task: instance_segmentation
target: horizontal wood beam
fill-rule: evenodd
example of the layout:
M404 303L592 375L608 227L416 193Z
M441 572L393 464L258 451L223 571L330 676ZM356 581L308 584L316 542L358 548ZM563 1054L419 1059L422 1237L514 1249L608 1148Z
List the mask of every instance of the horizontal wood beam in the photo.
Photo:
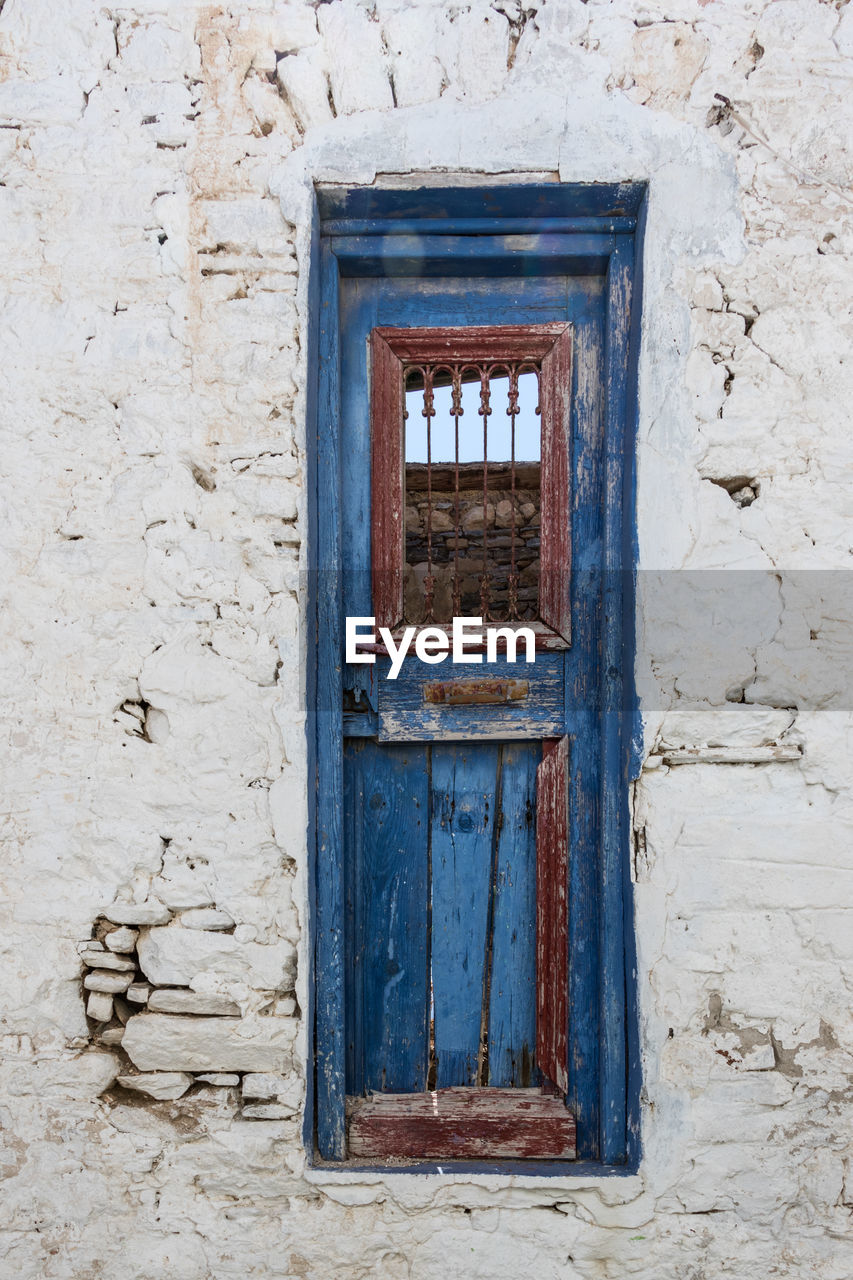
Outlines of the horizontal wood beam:
M327 236L425 235L524 234L585 232L600 233L630 233L637 226L635 217L590 217L536 219L532 218L408 219L332 219L322 224L322 233Z
M460 275L515 275L556 274L594 275L605 273L611 255L621 240L630 239L630 235L583 233L462 236L454 235L388 235L331 237L327 242L338 261L342 276L375 277L399 276L434 277Z
M536 1089L452 1087L424 1093L386 1094L347 1098L348 1150L351 1157L426 1159L474 1159L482 1157L502 1159L575 1159L576 1149L574 1117L559 1096Z

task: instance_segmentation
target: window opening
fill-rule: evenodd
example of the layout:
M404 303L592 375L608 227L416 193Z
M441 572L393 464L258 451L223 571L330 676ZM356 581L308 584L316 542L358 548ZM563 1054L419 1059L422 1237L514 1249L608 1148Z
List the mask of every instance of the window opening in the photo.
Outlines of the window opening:
M528 361L498 364L426 363L404 365L405 399L405 547L404 622L413 623L449 623L453 616L481 616L485 622L515 622L538 617L541 443L540 439L539 362Z
M567 322L510 326L373 329L370 340L372 473L371 518L373 603L377 624L394 629L406 623L446 627L454 616L481 617L484 623L527 623L544 644L557 648L570 642L570 426L572 326Z

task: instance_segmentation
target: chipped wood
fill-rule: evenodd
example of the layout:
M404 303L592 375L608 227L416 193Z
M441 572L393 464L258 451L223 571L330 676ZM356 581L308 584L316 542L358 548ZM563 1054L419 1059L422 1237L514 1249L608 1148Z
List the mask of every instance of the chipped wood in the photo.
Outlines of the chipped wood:
M541 535L539 589L539 618L568 642L571 634L571 490L570 453L572 377L572 331L568 326L560 335L542 361L540 377L541 437L541 486L540 491Z
M408 1158L467 1159L480 1157L522 1159L574 1159L576 1154L575 1121L562 1099L541 1089L451 1087L420 1094L374 1094L366 1098L348 1097L348 1150L352 1156L383 1158L391 1157Z
M371 333L371 454L372 526L371 530L373 607L377 626L393 628L403 620L403 568L404 564L403 475L404 440L403 435L404 390L401 363L378 328Z
M537 1064L544 1075L564 1093L568 1090L568 790L569 750L568 736L544 745L543 760L537 772L537 928L536 951L537 994Z

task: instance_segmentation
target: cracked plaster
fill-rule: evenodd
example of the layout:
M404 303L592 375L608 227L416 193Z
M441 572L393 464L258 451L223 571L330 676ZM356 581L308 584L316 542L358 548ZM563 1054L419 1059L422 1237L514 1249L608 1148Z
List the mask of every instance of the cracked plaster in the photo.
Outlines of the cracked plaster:
M73 0L59 24L48 0L6 0L0 8L0 200L3 260L4 676L8 747L3 864L5 1004L0 1073L1 1276L197 1280L232 1276L493 1277L510 1266L546 1277L844 1277L850 1273L850 844L849 471L853 7L814 0L644 0L456 5L245 0L233 6L141 0L110 8ZM361 183L417 172L441 180L558 175L563 181L650 180L639 441L640 661L647 767L635 787L635 887L644 1070L642 1170L627 1179L422 1178L305 1171L298 1119L240 1120L224 1089L159 1103L113 1089L119 1055L89 1047L75 944L114 897L227 911L242 944L300 947L294 1007L307 1007L302 601L307 214L313 181ZM797 735L803 763L663 767L660 743L758 745ZM728 495L739 477L757 494L742 507ZM307 1035L300 1024L293 1052L304 1074Z

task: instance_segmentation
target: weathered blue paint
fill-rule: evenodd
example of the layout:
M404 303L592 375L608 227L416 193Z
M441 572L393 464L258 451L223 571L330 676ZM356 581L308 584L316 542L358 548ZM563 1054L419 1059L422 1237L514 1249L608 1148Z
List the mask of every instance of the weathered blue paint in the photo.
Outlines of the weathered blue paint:
M347 1087L350 1094L370 1090L396 1092L422 1091L426 1086L428 1058L429 936L426 906L429 897L428 832L430 804L426 748L417 745L384 747L362 739L347 744L345 771L345 846L353 856L347 857L346 968Z
M635 242L624 432L623 564L626 570L623 579L622 661L625 672L633 673L635 660L636 575L639 560L636 494L636 450L634 445L638 432L638 402L643 282L643 257L648 201L646 192L638 210ZM641 1156L640 1103L642 1082L639 1025L639 979L634 918L633 889L630 860L627 856L623 858L623 907L626 985L627 1091L627 1166L638 1168ZM635 684L631 678L622 691L630 723L630 740L625 767L628 781L636 779L642 767L643 749L643 727Z
M574 557L572 608L573 649L566 666L567 732L570 738L570 819L571 843L569 909L569 1103L577 1118L577 1156L596 1160L600 1149L600 1022L596 996L600 958L599 916L600 780L601 581L603 465L602 450L604 408L601 388L604 357L605 312L602 301L590 323L578 332L575 356L573 396L573 449L574 483L572 522Z
M318 512L317 470L318 452L315 432L318 420L318 380L309 378L306 390L306 415L309 440L306 462L306 486L309 497L307 519L309 547L318 548ZM309 326L307 360L309 369L318 368L319 334L319 319L321 312L321 278L320 219L315 196L313 211L309 267L308 300L311 322ZM316 846L317 818L316 789L309 785L307 799L309 829L307 891L309 919L309 946L313 949L316 939L317 903L316 896ZM317 665L309 661L306 665L306 705L309 711L306 721L307 745L307 775L309 779L316 777L317 763L317 718L312 713L317 704ZM316 1086L313 1071L309 1071L303 1125L303 1143L308 1150L314 1147ZM316 573L310 571L307 577L306 615L309 629L316 627L318 595ZM309 1027L315 1026L316 983L309 983L304 1015Z
M323 223L323 235L328 236L345 236L451 234L456 235L536 235L558 233L621 233L635 231L636 218L612 216L603 221L600 217L552 218L477 218L455 219L427 218L393 219L351 219L329 220Z
M612 217L637 217L645 191L645 183L627 182L623 183L567 184L512 184L493 186L422 187L413 189L364 187L357 188L327 187L318 191L319 211L323 223L338 219L403 219L416 218L445 219L457 222L472 218L507 218L544 219L556 217L596 217L605 221Z
M488 1081L491 1086L526 1087L540 1083L540 1076L532 1068L535 1045L535 957L536 877L535 810L536 770L541 760L541 743L508 743L503 746L497 800L499 814L492 877L493 948L488 988L489 1006Z
M613 255L608 269L605 380L603 601L602 655L603 733L600 930L601 934L601 961L600 965L601 1159L607 1163L621 1163L627 1160L627 1101L625 1089L627 1044L625 1019L624 868L628 846L628 797L625 783L626 749L631 727L626 721L624 697L625 685L623 638L625 516L624 503L625 472L622 463L626 406L633 252L631 245L621 245Z
M378 731L381 741L406 740L451 741L542 739L562 735L565 715L565 693L563 677L564 654L539 652L534 663L508 663L504 655L493 663L484 662L466 667L454 665L449 656L441 665L429 666L407 659L394 682L384 678L390 662L386 658L377 663ZM425 685L459 677L480 679L506 678L528 681L529 691L525 699L510 703L457 706L439 706L425 703L423 691Z
M431 218L429 252L438 230L468 231L457 219L602 217L602 235L576 253L549 252L548 242L567 235L565 226L530 243L530 254L517 252L525 236L493 236L473 271L494 274L483 280L464 275L461 240L431 260L440 271L423 264L424 237L388 246L375 227L333 264L325 251L320 332L320 393L314 439L308 434L317 474L315 500L320 516L312 547L312 562L323 566L323 590L317 590L316 778L317 1143L321 1158L339 1159L343 1138L344 1010L341 944L345 917L341 867L326 880L327 859L343 862L341 697L344 683L356 690L360 681L341 671L339 621L343 612L371 613L364 533L369 503L369 479L356 460L368 458L365 338L373 324L475 324L570 319L577 331L573 421L575 503L572 517L574 542L573 647L566 660L567 730L572 740L572 834L570 900L570 1101L578 1117L579 1164L460 1164L472 1172L512 1172L530 1175L628 1171L638 1159L636 1017L626 819L628 717L623 692L606 673L628 660L624 631L632 592L609 590L615 548L629 546L633 475L624 465L632 450L633 401L627 397L627 337L608 340L606 405L596 388L595 366L603 367L605 322L616 315L617 279L630 280L630 227L605 220L643 217L641 185L618 186L320 193L319 214L328 221ZM522 914L523 884L502 874L500 822L485 892L496 935L512 938L511 917ZM488 1018L495 1046L510 1009L502 1056L516 1053L525 1018L501 1001L507 959L492 958ZM482 746L476 750L504 755L500 800L504 825L524 789L522 760L507 768L507 753L533 751L534 745ZM346 750L448 752L451 747L378 747L363 739ZM374 713L347 713L347 734L358 734ZM594 268L603 241L609 272L579 277L573 273ZM336 367L337 347L322 317L341 324L341 368ZM418 279L380 275L403 264L418 268ZM364 1046L349 1048L345 1076L358 1080L352 1054L364 1056ZM436 1172L439 1166L428 1162L404 1171ZM347 1001L354 1017L356 997L347 983ZM338 623L327 628L328 614L337 608ZM349 489L341 506L341 475ZM324 440L340 431L340 446ZM556 263L564 264L565 274L553 276ZM631 1115L626 1119L625 1076ZM600 447L606 417L606 453ZM606 527L604 491L610 495ZM600 666L602 643L609 661ZM361 1013L361 1034L370 1021Z
M334 259L326 244L321 249L321 307L319 331L319 363L325 374L320 383L317 419L316 462L318 515L315 572L317 576L317 647L315 732L317 737L316 884L317 904L316 971L324 976L316 991L316 1028L317 1143L320 1153L328 1159L341 1159L345 1153L344 1110L344 973L342 825L343 801L343 742L341 713L341 570L339 505L327 497L340 492L338 278Z
M452 745L432 747L431 873L432 877L432 974L438 1087L476 1084L483 1003L483 986L495 821L495 805L499 748L490 744Z
M549 234L506 236L454 236L450 235L333 237L328 240L337 259L343 277L386 277L413 276L425 278L464 276L528 277L548 274L599 275L606 270L609 258L619 243L631 236L604 234L577 233L571 235Z

